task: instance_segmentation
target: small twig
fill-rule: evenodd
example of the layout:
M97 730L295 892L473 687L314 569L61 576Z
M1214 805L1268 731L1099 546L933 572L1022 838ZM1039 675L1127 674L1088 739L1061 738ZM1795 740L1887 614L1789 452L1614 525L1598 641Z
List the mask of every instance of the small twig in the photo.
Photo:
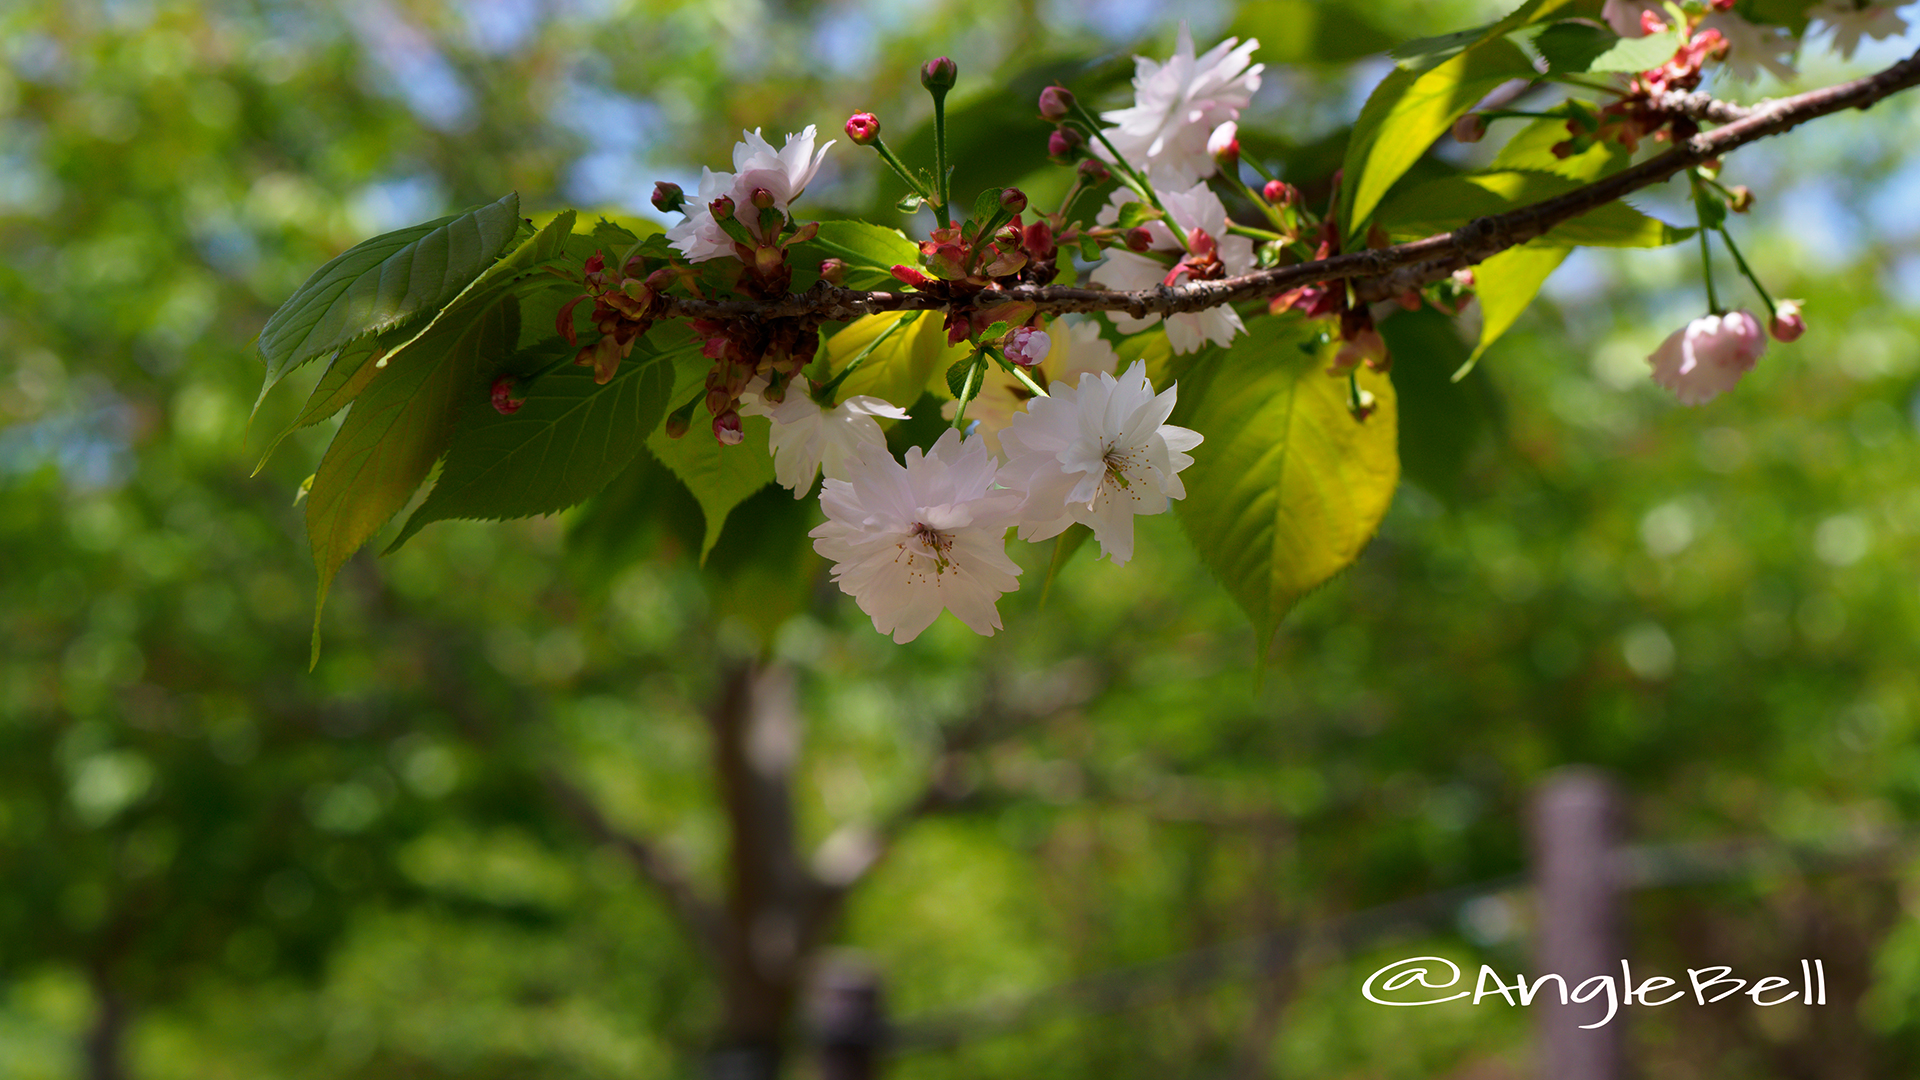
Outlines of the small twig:
M1725 126L1695 135L1668 152L1557 197L1473 221L1451 232L1379 249L1352 252L1218 280L1192 282L1178 287L1126 292L1063 286L1024 286L976 293L974 306L1023 300L1048 313L1123 311L1135 318L1197 311L1226 304L1268 299L1295 287L1351 279L1356 299L1370 303L1438 280L1507 249L1542 236L1556 226L1741 147L1824 116L1851 108L1867 108L1890 95L1920 84L1919 52L1873 75L1746 108L1695 94L1679 95L1681 111L1696 110L1705 119L1729 118ZM807 315L843 322L883 311L929 311L961 306L944 298L918 292L860 292L821 283L807 292L767 301L668 297L663 315L693 318L774 318Z

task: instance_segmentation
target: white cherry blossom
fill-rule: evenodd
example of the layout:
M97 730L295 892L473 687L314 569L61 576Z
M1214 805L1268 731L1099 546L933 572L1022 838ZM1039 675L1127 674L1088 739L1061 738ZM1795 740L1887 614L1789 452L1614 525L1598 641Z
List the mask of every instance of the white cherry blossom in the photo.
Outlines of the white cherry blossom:
M1903 17L1895 10L1902 3L1888 4L1875 3L1868 0L1828 0L1807 13L1832 30L1832 48L1845 59L1851 59L1863 36L1878 41L1904 34L1908 27Z
M1671 334L1648 358L1654 382L1673 392L1683 405L1700 405L1733 388L1745 373L1753 368L1766 347L1767 338L1756 317L1743 309L1724 314L1704 316Z
M1222 272L1228 277L1249 272L1254 264L1254 245L1248 237L1229 234L1226 209L1203 180L1184 191L1164 190L1159 194L1174 228L1189 236L1198 228L1214 241ZM1246 328L1230 305L1220 305L1202 311L1174 314L1167 318L1167 336L1175 353L1196 352L1207 340L1224 347ZM1170 266L1153 258L1116 248L1109 250L1107 260L1091 274L1091 283L1107 289L1125 291L1150 289L1167 281ZM1155 220L1145 226L1152 240L1152 251L1177 258L1187 251L1166 222ZM1160 315L1150 315L1136 319L1119 311L1108 314L1121 333L1135 333L1159 321ZM1113 224L1120 204L1133 200L1132 193L1122 188L1096 218L1101 224Z
M885 453L885 435L875 418L908 419L906 411L875 396L853 396L823 410L801 384L790 387L782 402L768 405L752 385L742 399L742 414L767 416L771 421L768 450L774 455L777 481L801 499L811 491L816 471L831 479L848 479L851 460L867 447L878 447Z
M1700 29L1717 29L1728 42L1728 52L1724 61L1725 70L1734 78L1750 82L1756 79L1761 68L1782 80L1793 79L1797 74L1790 61L1798 44L1785 26L1757 24L1731 12L1709 14L1700 24Z
M1171 498L1185 498L1184 486L1177 474L1194 460L1184 452L1202 443L1199 432L1165 423L1176 402L1177 386L1156 395L1139 360L1120 376L1088 374L1075 387L1057 386L1049 397L1032 400L1001 435L1009 460L1001 472L1001 483L1024 493L1019 536L1032 541L1055 536L1076 522L1090 526L1103 551L1117 566L1131 560L1134 515L1164 513Z
M733 199L736 217L757 239L770 240L760 235L759 210L752 205L753 191L764 188L773 198L773 206L784 215L817 172L833 139L815 151L816 128L811 124L799 134L789 134L783 147L777 152L758 130L743 133L743 140L734 148L735 173L725 173L703 168L698 197L687 202L685 219L667 231L667 239L693 263L734 254L733 243L713 218L710 203L723 195Z
M1197 58L1188 24L1180 23L1175 54L1163 64L1136 56L1135 104L1129 108L1102 113L1102 118L1115 126L1105 133L1121 156L1147 173L1156 188L1183 187L1215 174L1215 163L1206 146L1210 135L1224 122L1236 120L1260 85L1264 64L1248 64L1259 42L1253 38L1240 45L1232 37ZM1111 164L1112 156L1097 139L1090 149Z
M1042 362L1028 374L1044 388L1056 383L1078 382L1078 376L1091 372L1111 375L1118 366L1118 355L1101 336L1097 322L1072 316L1055 321L1048 329L1052 345ZM1000 435L1015 415L1021 412L1034 394L1016 378L995 366L989 368L978 395L969 402L966 415L970 432L984 441L991 451L1004 457ZM943 417L951 422L957 412L957 402L949 401L943 407Z
M849 461L849 480L825 480L820 501L829 520L811 531L816 552L833 562L832 577L872 620L875 628L899 643L911 642L946 609L977 633L989 636L1002 627L995 605L999 596L1017 587L1018 566L1004 553L1006 532L1017 522L1019 495L994 488L998 462L980 439L967 440L950 428L925 455L917 446L908 451L903 465L881 447L865 447Z

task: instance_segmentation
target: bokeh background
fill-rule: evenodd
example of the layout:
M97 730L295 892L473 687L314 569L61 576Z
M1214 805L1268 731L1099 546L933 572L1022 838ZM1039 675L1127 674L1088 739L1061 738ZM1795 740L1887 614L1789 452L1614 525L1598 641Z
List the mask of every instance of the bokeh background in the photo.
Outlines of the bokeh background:
M906 828L827 944L880 978L902 1037L887 1064L894 1077L1522 1077L1534 1068L1531 1015L1497 1005L1389 1011L1359 998L1360 981L1387 959L1430 953L1519 971L1528 959L1526 803L1545 774L1574 762L1608 769L1625 794L1631 837L1681 860L1629 903L1632 957L1666 975L1706 963L1790 973L1801 956L1824 958L1833 1000L1825 1010L1679 1006L1637 1018L1627 1037L1637 1070L1652 1077L1910 1077L1920 1063L1920 881L1909 843L1920 800L1920 463L1920 97L1909 94L1735 155L1725 177L1760 194L1736 233L1777 295L1806 297L1810 331L1709 407L1682 410L1647 381L1644 354L1703 307L1694 249L1576 254L1526 319L1459 385L1460 334L1431 314L1393 320L1406 479L1379 537L1353 569L1299 606L1260 676L1252 633L1188 551L1172 516L1147 520L1134 564L1070 563L1042 608L1035 588L1002 601L1008 632L982 640L950 620L896 648L829 586L775 626L755 621L754 578L694 564L671 529L628 528L607 508L531 522L436 524L391 558L356 557L333 590L318 669L305 670L313 578L295 495L329 432L304 430L249 476L294 401L271 399L245 438L260 373L250 342L266 317L319 263L366 236L519 191L525 206L644 218L654 179L693 185L748 126L776 134L872 108L908 156L929 144L918 63L955 56L958 191L1001 182L1058 197L1031 97L1056 76L1103 106L1123 100L1133 51L1164 57L1184 16L1203 47L1226 34L1260 37L1267 81L1243 124L1243 144L1319 192L1392 42L1480 23L1499 6L1465 0L1155 4L1130 0L873 2L14 0L0 8L0 1079L699 1076L717 1016L713 974L629 861L554 798L556 776L599 806L611 831L650 838L716 890L727 860L703 717L729 664L759 650L795 674L806 727L792 791L806 843L910 805L943 757L964 795ZM898 220L888 179L843 142L808 195L812 209ZM1395 904L1416 914L1360 936L1323 932L1278 959L1252 944ZM1913 39L1870 48L1846 66L1811 48L1803 84L1828 82L1912 51ZM1478 150L1444 144L1426 168L1462 168ZM1650 192L1642 205L1680 222L1678 195Z

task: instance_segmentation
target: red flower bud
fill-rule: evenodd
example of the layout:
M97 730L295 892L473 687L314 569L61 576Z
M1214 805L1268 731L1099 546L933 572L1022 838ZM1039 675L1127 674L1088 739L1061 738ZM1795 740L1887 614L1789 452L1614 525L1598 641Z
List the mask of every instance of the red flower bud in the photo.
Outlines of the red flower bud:
M1072 113L1075 99L1072 93L1063 87L1055 85L1044 89L1039 98L1039 110L1041 117L1050 122L1058 123L1068 118Z
M858 145L869 145L878 138L881 126L876 115L868 112L861 112L852 115L846 122L845 131L849 138Z
M1269 203L1278 207L1288 207L1300 201L1300 191L1292 185L1279 180L1271 180L1263 187L1262 196Z
M651 198L652 204L663 213L682 210L685 202L684 190L678 185L670 182L662 181L657 183Z
M1470 112L1459 118L1452 127L1452 136L1459 143L1475 143L1481 141L1487 133L1487 127L1484 117L1477 113Z
M904 265L896 264L889 269L892 276L903 283L917 288L926 286L932 279L918 270Z
M723 195L710 202L709 211L716 221L733 217L735 210L735 202L728 196Z
M1801 302L1796 300L1783 300L1776 305L1775 314L1769 325L1769 332L1774 339L1783 343L1790 343L1801 337L1807 329L1807 325L1801 313Z
M1729 208L1735 213L1744 213L1751 209L1754 202L1754 197L1750 189L1743 185L1737 185L1730 189Z
M844 279L845 263L839 258L829 258L822 261L819 268L820 277L832 284L838 284Z
M752 190L750 197L753 206L762 210L771 208L774 204L775 199L770 190L762 187L757 187Z
M491 390L491 404L500 415L510 415L519 410L525 402L524 396L515 394L519 387L519 380L511 375L501 375L493 384Z
M737 445L743 441L744 437L741 418L738 412L731 409L715 417L712 426L716 439L723 445Z
M954 86L957 80L957 66L951 58L941 57L923 64L921 75L921 80L924 87L938 95L942 95Z
M1094 158L1088 158L1081 161L1078 168L1081 176L1090 184L1096 185L1104 183L1111 179L1111 173L1104 163Z
M1018 189L1009 187L1002 190L1000 204L1003 209L1015 215L1022 213L1028 205L1028 200L1024 193Z
M1051 157L1056 163L1065 164L1071 163L1078 156L1085 144L1085 138L1077 129L1063 126L1056 129L1049 137L1048 149Z
M1134 252L1147 252L1152 246L1152 237L1150 233L1143 225L1127 231L1124 238L1127 247Z

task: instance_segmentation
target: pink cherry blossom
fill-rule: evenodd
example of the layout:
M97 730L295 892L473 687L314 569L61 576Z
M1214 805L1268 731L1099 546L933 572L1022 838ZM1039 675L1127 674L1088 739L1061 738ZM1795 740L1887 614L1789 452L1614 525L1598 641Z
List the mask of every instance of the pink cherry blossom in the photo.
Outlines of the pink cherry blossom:
M1710 315L1694 320L1668 337L1648 358L1654 382L1673 392L1684 405L1700 405L1731 389L1753 367L1766 348L1766 337L1758 320L1744 309L1721 315Z
M1258 41L1231 38L1196 58L1190 29L1184 21L1180 24L1175 54L1163 64L1136 56L1135 104L1129 108L1103 113L1101 118L1117 126L1106 130L1107 138L1128 162L1146 171L1157 188L1185 187L1216 172L1215 162L1207 147L1209 136L1223 123L1236 120L1260 85L1264 65L1249 63ZM1111 163L1112 159L1104 144L1094 143L1093 152Z

